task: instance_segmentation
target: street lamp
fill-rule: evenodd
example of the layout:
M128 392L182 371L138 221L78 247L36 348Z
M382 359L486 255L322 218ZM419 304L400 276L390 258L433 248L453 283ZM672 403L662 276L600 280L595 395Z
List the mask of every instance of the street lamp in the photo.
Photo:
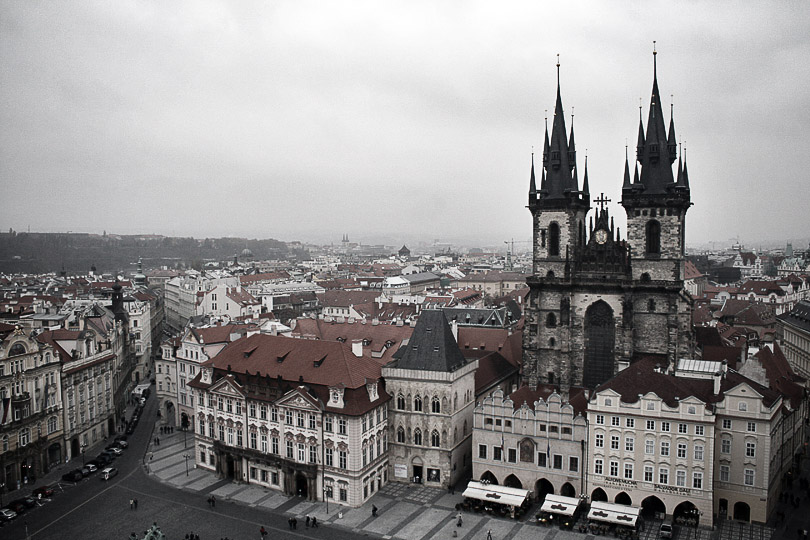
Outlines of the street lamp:
M188 462L189 457L190 459L190 455L188 454L183 454L183 458L185 459L186 473L187 477L189 475Z
M324 499L326 503L326 509L327 515L329 512L329 500L332 496L332 487L330 486L324 486L323 490L324 492Z

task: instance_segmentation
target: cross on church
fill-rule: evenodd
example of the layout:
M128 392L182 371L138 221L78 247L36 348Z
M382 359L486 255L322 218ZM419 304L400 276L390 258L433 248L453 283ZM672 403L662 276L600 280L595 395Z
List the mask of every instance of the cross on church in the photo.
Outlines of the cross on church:
M601 210L602 208L602 211L607 204L607 203L611 202L611 200L606 198L605 197L604 193L601 193L599 198L595 199L594 202L598 204L599 204Z

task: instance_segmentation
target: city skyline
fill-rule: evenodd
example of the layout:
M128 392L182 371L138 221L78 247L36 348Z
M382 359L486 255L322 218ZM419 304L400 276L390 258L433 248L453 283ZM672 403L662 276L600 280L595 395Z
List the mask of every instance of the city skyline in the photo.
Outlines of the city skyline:
M344 233L357 240L410 237L494 245L531 236L531 217L526 206L532 149L542 155L545 114L552 118L560 53L560 83L567 126L573 114L580 168L587 150L592 199L604 191L624 238L624 212L619 205L626 144L632 167L640 97L645 124L650 100L653 40L657 42L659 83L666 111L673 102L676 133L686 149L694 207L687 214L687 246L738 237L747 246L806 237L799 148L805 146L810 97L806 6L794 1L775 9L751 5L722 7L691 3L674 13L665 2L622 4L621 10L593 2L565 9L519 2L508 4L300 3L78 4L1 2L0 41L3 132L0 138L0 176L5 184L0 229L163 234L168 236L272 238L336 244Z

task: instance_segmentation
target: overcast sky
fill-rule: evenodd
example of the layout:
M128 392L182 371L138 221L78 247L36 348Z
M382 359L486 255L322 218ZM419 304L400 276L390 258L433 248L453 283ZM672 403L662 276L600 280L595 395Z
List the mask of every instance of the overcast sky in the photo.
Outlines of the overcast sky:
M556 54L560 53L562 97L568 126L574 108L579 165L587 149L591 194L605 193L623 230L625 213L619 204L627 140L633 160L641 96L646 123L652 80L652 41L657 40L659 84L667 113L673 94L676 132L687 151L693 206L687 217L688 244L739 237L745 244L810 237L808 161L810 118L810 9L806 2L468 2L146 1L60 2L0 0L0 179L0 228L7 230L142 233L203 237L238 236L338 243L345 232L356 241L396 243L418 239L501 246L506 239L525 240L531 236L531 219L526 204L532 147L542 153L545 110L553 111L556 87Z

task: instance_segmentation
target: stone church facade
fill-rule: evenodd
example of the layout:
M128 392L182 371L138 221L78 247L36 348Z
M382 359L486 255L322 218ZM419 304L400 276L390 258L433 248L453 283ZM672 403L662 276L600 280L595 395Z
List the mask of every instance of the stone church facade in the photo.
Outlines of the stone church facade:
M626 159L621 202L627 215L628 232L623 240L610 215L604 195L596 199L595 213L587 220L592 207L586 160L580 185L573 125L567 131L560 92L558 64L558 83L555 112L550 133L546 130L539 190L532 161L528 206L533 218L533 273L527 280L529 288L523 346L523 376L529 386L545 383L596 387L641 356L654 356L664 364L674 364L680 357L690 357L694 348L691 335L691 299L683 290L684 268L684 236L686 212L691 205L686 163L678 153L672 114L667 131L658 88L656 68L646 130L640 114L636 165L632 167Z

